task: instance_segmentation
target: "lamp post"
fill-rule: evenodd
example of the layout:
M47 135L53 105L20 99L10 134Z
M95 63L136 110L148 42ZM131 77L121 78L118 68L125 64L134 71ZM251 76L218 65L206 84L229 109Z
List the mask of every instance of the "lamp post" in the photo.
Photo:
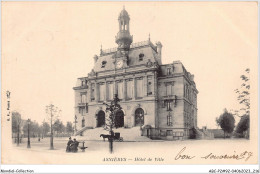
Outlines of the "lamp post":
M42 123L42 139L43 139L45 132L44 133L44 128L45 118Z
M74 119L75 127L74 125L75 130L74 135L76 135L77 131L76 124L78 123L77 120L77 116L75 115Z
M27 120L28 126L28 137L27 148L31 148L30 143L30 119Z
M17 146L19 146L20 138L20 134L19 136L20 132L20 126L21 120L22 119L18 118L17 123Z

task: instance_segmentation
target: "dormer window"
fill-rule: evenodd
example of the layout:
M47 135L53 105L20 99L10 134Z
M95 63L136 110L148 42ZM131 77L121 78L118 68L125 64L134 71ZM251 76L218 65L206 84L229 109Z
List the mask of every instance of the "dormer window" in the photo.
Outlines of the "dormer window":
M107 61L102 61L102 63L101 68L105 68Z
M167 75L171 75L171 68L167 68Z
M139 61L143 61L144 54L142 53L140 53L139 56Z

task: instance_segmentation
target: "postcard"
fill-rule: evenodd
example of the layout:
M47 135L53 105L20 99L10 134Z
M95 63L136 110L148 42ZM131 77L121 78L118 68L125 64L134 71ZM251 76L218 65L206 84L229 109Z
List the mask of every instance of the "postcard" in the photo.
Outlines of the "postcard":
M134 164L258 164L258 158L258 41L258 2L250 2L70 2L2 2L2 47L1 58L2 75L1 158L2 164L111 164L115 165Z

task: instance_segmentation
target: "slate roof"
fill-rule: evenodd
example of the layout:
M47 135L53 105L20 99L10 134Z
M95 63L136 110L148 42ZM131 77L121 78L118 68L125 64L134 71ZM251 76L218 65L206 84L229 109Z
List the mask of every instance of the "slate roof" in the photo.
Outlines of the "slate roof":
M157 62L157 55L156 46L155 46L149 41L145 41L143 42L135 43L131 45L128 56L128 66L136 66L144 64L146 64L148 61L149 58L151 62ZM116 59L115 56L116 58L115 54L118 54L117 50L114 48L108 50L104 50L102 54L99 56L97 61L94 66L93 70L96 72L104 71L113 70L115 69L115 65L114 63ZM141 61L139 61L139 56L141 53L144 54L143 60ZM102 62L105 61L106 61L106 63L105 67L102 68Z

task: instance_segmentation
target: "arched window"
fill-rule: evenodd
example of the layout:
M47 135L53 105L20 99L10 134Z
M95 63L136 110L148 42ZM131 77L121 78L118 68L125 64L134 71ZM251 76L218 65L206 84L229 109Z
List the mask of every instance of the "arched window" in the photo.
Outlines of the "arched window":
M135 115L135 126L139 126L144 125L144 110L142 108L138 108L137 110L136 108Z
M139 55L139 61L143 61L144 55L145 54L141 53Z

